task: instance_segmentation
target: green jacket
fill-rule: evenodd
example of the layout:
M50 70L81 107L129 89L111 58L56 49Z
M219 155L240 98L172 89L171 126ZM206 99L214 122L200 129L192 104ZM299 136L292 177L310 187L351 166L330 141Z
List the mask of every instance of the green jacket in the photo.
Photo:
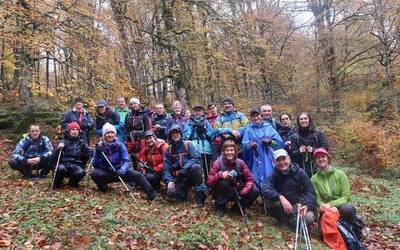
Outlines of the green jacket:
M329 204L334 207L337 207L345 203L349 203L351 199L350 184L347 175L342 171L333 167L330 171L319 171L311 177L311 181L317 196L317 205L319 206L322 204Z
M123 109L121 109L117 107L115 107L115 112L119 115L120 119L120 120L123 124L125 122L125 118L126 116L130 111L131 110L127 107L126 107Z

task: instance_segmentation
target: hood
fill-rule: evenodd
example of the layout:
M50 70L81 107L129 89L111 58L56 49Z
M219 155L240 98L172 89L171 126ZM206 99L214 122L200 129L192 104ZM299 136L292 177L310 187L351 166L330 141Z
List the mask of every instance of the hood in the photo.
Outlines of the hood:
M182 131L180 127L178 126L180 125L175 124L172 126L171 127L168 132L168 140L172 143L173 141L171 137L172 132L175 130L176 130L180 133L181 137L181 141L182 139Z

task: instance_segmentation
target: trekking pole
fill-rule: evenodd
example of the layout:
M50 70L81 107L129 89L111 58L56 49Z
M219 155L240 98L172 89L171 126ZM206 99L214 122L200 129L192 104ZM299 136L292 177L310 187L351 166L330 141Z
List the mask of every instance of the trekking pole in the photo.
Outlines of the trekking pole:
M90 175L91 171L93 167L93 162L94 158L93 156L89 164L88 169L86 173L86 175Z
M252 236L249 224L248 223L247 218L245 214L241 205L238 191L236 185L234 187L235 196L237 205L238 205L239 209L243 219L248 231L250 237L252 237ZM236 171L232 170L230 174L233 178L234 180L235 185L236 183L236 177L237 175Z
M106 156L103 151L101 152L103 156L106 160L107 162L113 170L117 175L119 179L125 188L129 193L131 197L132 197L134 201L136 201L135 197L133 195L126 184L125 183L122 179L120 175L118 174L116 170L112 164Z
M51 195L53 190L56 176L60 160L62 151L62 149L60 149L59 152L56 165L55 169L53 173L53 178L51 186L49 193L49 195Z
M203 154L204 161L205 165L206 173L206 177L204 181L206 181L208 178L208 172L209 174L208 168L208 164L206 154Z
M297 250L298 242L299 235L300 219L300 206L298 206L297 213L296 228L295 244L295 245L294 249Z
M308 228L304 217L302 217L304 228L305 236L304 236L306 244L306 246L308 250L312 250L311 242L308 231Z

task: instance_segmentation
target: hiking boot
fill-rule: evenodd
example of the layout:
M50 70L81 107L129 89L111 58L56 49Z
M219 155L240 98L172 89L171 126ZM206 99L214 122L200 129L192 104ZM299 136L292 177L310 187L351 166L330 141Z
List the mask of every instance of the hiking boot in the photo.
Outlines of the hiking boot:
M220 217L223 217L225 214L226 210L226 206L224 205L216 205L215 210L216 210L216 214Z
M157 200L159 200L159 197L158 196L156 192L157 191L154 191L148 194L147 195L148 200L152 201L157 199L156 198L158 198Z
M195 193L195 201L198 206L204 206L206 198L207 198L206 192L204 191L200 191Z

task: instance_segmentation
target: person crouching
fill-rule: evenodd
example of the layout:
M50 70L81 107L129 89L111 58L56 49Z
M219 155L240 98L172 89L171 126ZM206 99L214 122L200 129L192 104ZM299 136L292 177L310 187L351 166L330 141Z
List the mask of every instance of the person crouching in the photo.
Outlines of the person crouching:
M215 199L215 208L220 215L223 215L226 209L226 206L229 201L234 201L232 208L233 211L239 211L237 201L239 200L243 209L245 209L252 205L259 195L259 191L255 184L249 168L243 160L237 158L237 151L235 143L229 139L223 143L220 157L214 162L208 177L208 185L211 189L211 193Z
M79 124L76 122L72 122L67 125L66 134L65 138L59 143L57 149L53 152L53 157L57 158L61 150L60 162L56 170L54 180L54 187L58 188L62 186L64 178L69 178L69 186L74 187L78 187L79 182L84 178L86 174L85 167L86 163L92 155L92 149L82 140L80 135L81 131Z
M91 178L96 184L100 191L105 192L108 190L108 183L118 182L120 181L118 177L121 177L124 182L130 183L134 183L140 187L146 193L149 200L154 200L157 196L155 191L148 181L146 179L144 175L132 168L132 164L129 160L128 152L124 144L119 141L116 136L116 130L114 126L109 123L104 124L102 131L103 140L96 148L93 161L93 171L91 174Z

